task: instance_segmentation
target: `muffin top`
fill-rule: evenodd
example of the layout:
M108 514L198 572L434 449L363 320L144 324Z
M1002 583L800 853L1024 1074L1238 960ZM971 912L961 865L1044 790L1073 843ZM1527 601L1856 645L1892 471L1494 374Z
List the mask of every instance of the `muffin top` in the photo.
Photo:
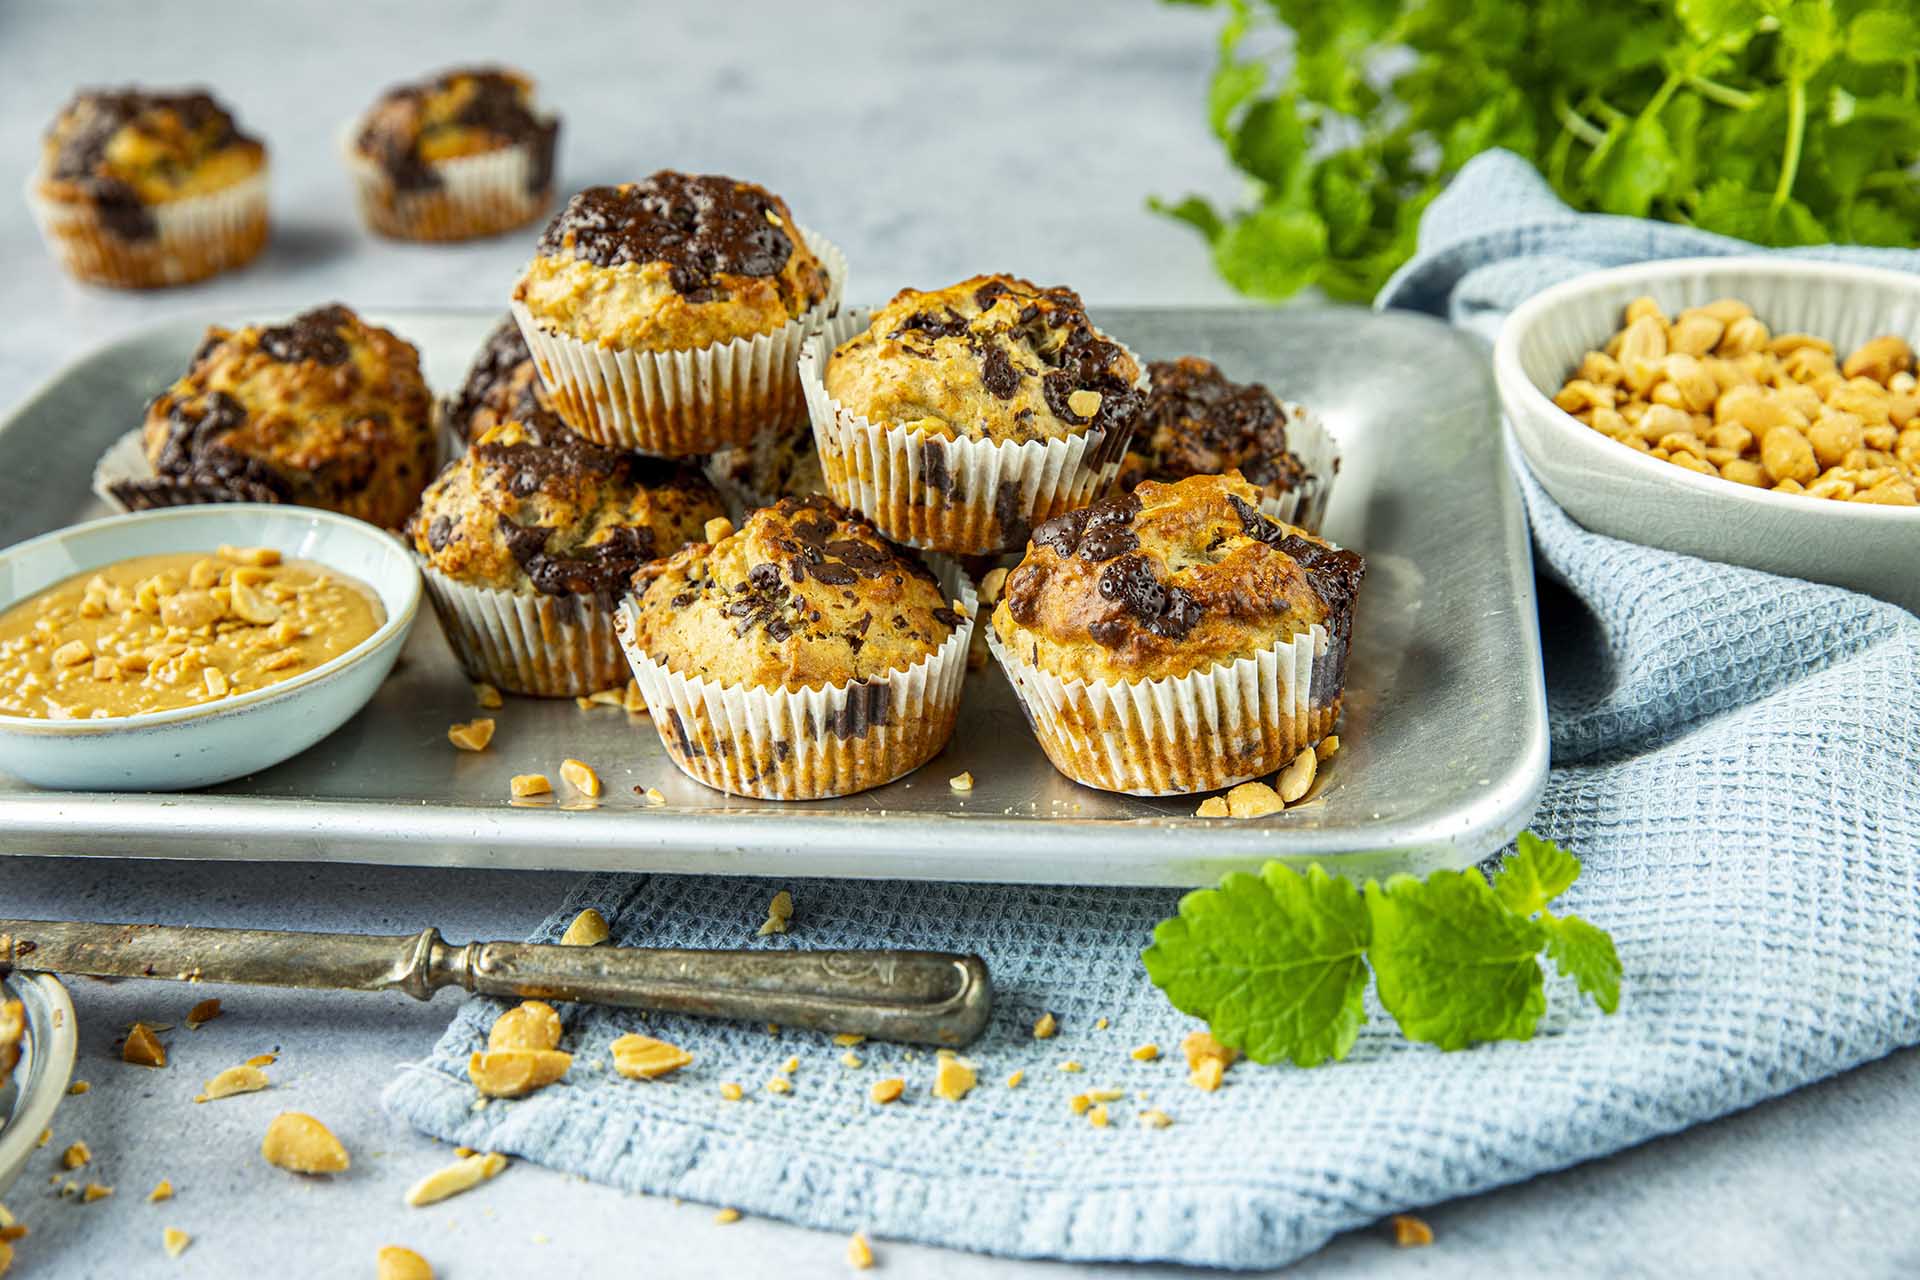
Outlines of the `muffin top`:
M639 647L677 673L734 685L792 689L845 684L908 668L935 653L964 618L944 597L938 581L918 558L886 541L869 523L821 496L785 499L752 513L742 529L714 543L694 543L670 558L645 567L633 579L636 602L633 638Z
M132 238L154 234L148 206L222 190L260 171L266 152L259 140L240 132L231 114L203 90L151 92L130 87L119 90L82 90L63 108L44 137L41 184L53 197L94 202L115 230Z
M535 114L533 81L518 73L496 67L455 68L425 81L390 88L369 110L355 139L356 151L379 166L398 190L428 190L442 185L434 163L495 151L522 143L528 146L532 157L526 188L537 193L551 185L558 121Z
M1219 475L1235 469L1266 498L1279 498L1311 481L1304 464L1287 446L1288 411L1264 385L1231 382L1212 362L1188 355L1172 361L1150 363L1152 388L1132 445L1122 465L1118 484L1129 491L1142 480L1175 481L1196 475Z
M473 440L492 426L511 419L528 420L551 411L551 404L519 325L508 315L493 329L479 350L459 391L446 405L446 422L464 439Z
M723 477L755 505L765 505L784 496L802 497L827 492L825 478L810 426L804 422L786 430L763 432L748 445L719 450L709 456L708 474Z
M545 326L591 344L645 350L685 350L777 330L826 299L829 276L798 232L786 202L761 187L719 176L684 174L663 170L638 183L592 187L575 194L544 230L537 254L513 292Z
M873 316L868 329L835 348L823 373L827 392L842 405L874 423L945 437L1011 442L1065 438L1090 430L1130 430L1145 400L1139 365L1126 350L1090 325L1078 295L1064 287L1044 289L1009 275L983 275L931 293L904 289Z
M999 636L1020 657L1061 678L1106 682L1175 677L1245 658L1321 624L1343 642L1349 633L1353 604L1365 565L1361 557L1259 514L1257 489L1236 477L1205 476L1168 484L1146 481L1133 491L1047 521L1035 531L1024 560L1009 574L992 622Z
M642 565L702 535L707 521L725 514L718 495L706 478L685 466L600 447L576 435L552 414L537 414L529 420L508 420L489 427L427 487L409 530L416 550L435 569L459 581L529 594L596 595L611 605Z
M285 501L325 507L393 528L404 520L429 476L435 447L431 431L431 399L413 346L387 330L366 324L347 307L336 304L306 312L284 325L210 328L186 374L148 405L144 443L159 487L192 491L195 500Z

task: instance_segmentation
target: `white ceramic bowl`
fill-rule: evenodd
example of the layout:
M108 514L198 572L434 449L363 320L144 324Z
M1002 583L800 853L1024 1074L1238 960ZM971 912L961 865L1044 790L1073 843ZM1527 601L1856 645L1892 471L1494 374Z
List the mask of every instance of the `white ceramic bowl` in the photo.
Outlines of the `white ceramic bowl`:
M1841 356L1872 337L1892 332L1920 346L1920 275L1827 262L1732 257L1661 261L1595 272L1549 289L1524 302L1506 320L1495 347L1494 364L1500 398L1528 463L1550 495L1587 529L1613 537L1709 559L1857 589L1920 612L1920 509L1779 494L1695 473L1619 444L1560 410L1550 399L1588 351L1601 348L1619 326L1626 303L1644 294L1653 297L1667 314L1721 297L1740 298L1773 333L1806 332L1831 340Z
M41 974L16 974L0 984L0 1000L18 998L24 1006L28 1031L23 1054L8 1086L0 1089L0 1195L6 1192L38 1146L41 1133L47 1129L69 1085L77 1054L77 1030L73 1008L66 989L52 976Z
M348 652L282 683L195 707L112 719L63 721L0 716L0 770L46 788L122 791L164 791L206 786L259 771L303 751L346 722L372 698L398 656L419 612L421 586L418 573L399 539L373 526L333 513L303 507L250 504L212 504L161 509L103 519L49 533L0 552L0 611L74 574L140 555L213 550L222 544L272 547L288 558L312 560L365 583L379 596L387 618L371 637Z

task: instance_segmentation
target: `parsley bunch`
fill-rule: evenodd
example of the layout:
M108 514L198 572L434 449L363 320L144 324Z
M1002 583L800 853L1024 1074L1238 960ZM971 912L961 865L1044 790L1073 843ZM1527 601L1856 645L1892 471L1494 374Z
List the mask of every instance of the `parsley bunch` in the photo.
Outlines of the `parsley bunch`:
M1478 870L1434 872L1423 881L1403 874L1359 888L1313 864L1304 875L1270 861L1258 876L1233 872L1216 889L1192 892L1181 901L1179 915L1158 925L1143 958L1149 976L1176 1008L1207 1020L1215 1038L1264 1064L1287 1058L1303 1068L1347 1057L1367 1017L1363 1002L1370 965L1381 1003L1408 1038L1452 1050L1480 1041L1530 1038L1545 1008L1541 949L1607 1014L1617 1009L1622 969L1610 935L1575 915L1555 915L1545 908L1577 879L1581 863L1561 848L1526 831L1490 885Z
M1365 300L1412 254L1419 213L1460 167L1482 150L1502 146L1529 158L1574 208L1676 221L1771 246L1842 242L1905 247L1920 243L1920 21L1911 0L1270 0L1223 0L1229 12L1208 97L1209 121L1235 165L1252 179L1251 204L1223 213L1199 196L1153 206L1205 234L1222 275L1245 294L1276 300L1314 283L1335 297Z

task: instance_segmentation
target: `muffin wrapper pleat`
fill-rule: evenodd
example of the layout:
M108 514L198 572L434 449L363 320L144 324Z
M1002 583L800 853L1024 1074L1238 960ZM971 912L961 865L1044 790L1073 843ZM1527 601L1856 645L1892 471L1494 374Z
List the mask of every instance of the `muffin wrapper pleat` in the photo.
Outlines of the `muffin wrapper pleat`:
M91 203L51 199L41 192L37 179L29 182L27 199L47 245L71 276L88 283L125 288L157 288L191 283L248 263L264 247L268 234L269 183L265 169L224 190L150 206L157 234L138 240L127 240L108 229Z
M452 650L471 679L489 683L506 692L543 697L586 696L602 690L625 688L629 675L615 630L615 609L590 596L531 595L462 583L436 570L416 555L428 593Z
M344 159L354 183L362 218L375 232L391 238L416 241L456 241L493 236L535 221L552 200L552 184L529 190L534 161L532 146L521 142L489 152L434 162L429 166L440 182L437 186L419 190L399 190L382 167L361 155L353 144L358 126L350 126L343 136Z
M1337 443L1318 414L1303 405L1289 402L1284 405L1288 420L1286 432L1288 449L1299 458L1309 476L1305 484L1278 498L1263 497L1258 504L1262 513L1274 519L1316 533L1320 532L1339 467L1339 453Z
M576 432L604 446L678 459L748 442L769 423L796 421L805 408L796 368L803 342L837 311L847 269L839 247L802 226L798 232L829 274L828 294L822 302L775 331L686 351L644 351L602 347L544 328L521 301L511 305L557 413Z
M620 639L667 753L685 774L706 786L732 794L770 800L810 800L852 794L883 785L918 768L944 748L953 731L966 672L968 647L977 612L977 596L956 564L933 563L948 596L960 599L967 617L932 654L907 669L864 681L795 690L724 684L678 674L633 643L631 600L621 607Z
M1227 787L1274 772L1331 732L1339 712L1341 655L1333 653L1334 638L1320 625L1247 658L1176 678L1107 683L1060 679L1013 652L987 620L988 645L1009 680L1046 755L1062 774L1092 788L1145 796L1189 794Z

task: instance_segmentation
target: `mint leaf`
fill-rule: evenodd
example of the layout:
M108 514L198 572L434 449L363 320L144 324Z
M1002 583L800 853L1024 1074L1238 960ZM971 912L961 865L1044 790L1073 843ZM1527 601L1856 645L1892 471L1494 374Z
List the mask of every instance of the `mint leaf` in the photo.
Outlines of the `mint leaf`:
M1703 229L1764 245L1826 244L1829 237L1808 208L1798 200L1789 199L1776 209L1770 194L1745 188L1734 182L1722 179L1711 184L1696 202L1693 212L1695 224Z
M1594 188L1596 206L1605 212L1636 217L1646 217L1656 198L1663 194L1675 168L1677 158L1662 124L1653 117L1641 117L1626 128L1618 143L1604 153L1604 158L1589 176Z
M1530 1038L1545 1008L1544 978L1536 957L1545 939L1542 926L1510 911L1476 870L1432 873L1424 882L1403 874L1368 884L1365 895L1373 933L1369 952L1382 1002L1409 1039L1432 1043L1444 1050L1462 1049L1477 1041Z
M1758 0L1676 0L1675 11L1691 37L1700 44L1737 47L1755 34L1765 12Z
M1591 998L1604 1013L1611 1014L1618 1008L1622 966L1610 935L1577 916L1554 917L1547 914L1541 922L1547 931L1546 949L1561 974L1574 979L1580 990Z
M1501 902L1517 915L1528 917L1541 910L1573 884L1582 869L1579 860L1552 842L1541 838L1530 831L1522 831L1517 839L1515 851L1504 859L1491 887Z
M1920 48L1920 25L1911 14L1891 9L1874 9L1857 14L1848 26L1846 37L1846 56L1854 61L1865 64L1899 63L1912 60Z
M1294 99L1287 96L1260 100L1247 109L1229 141L1229 153L1239 168L1275 188L1290 188L1307 150L1306 132L1298 116Z
M1224 224L1212 205L1201 196L1190 195L1177 203L1169 204L1157 198L1150 198L1149 207L1156 212L1194 227L1210 242L1217 239L1224 231Z
M1254 297L1279 301L1316 280L1327 259L1327 227L1315 213L1275 202L1238 217L1213 243L1216 266L1231 285Z
M1142 958L1151 979L1178 1009L1208 1020L1216 1038L1262 1063L1288 1058L1303 1068L1348 1055L1363 1024L1368 912L1360 891L1314 865L1304 876L1279 863L1267 863L1260 876L1229 874L1217 889L1193 892L1182 899L1179 915L1160 924Z
M1237 109L1262 88L1267 78L1267 66L1257 61L1237 61L1224 58L1212 77L1208 97L1208 115L1210 127L1216 136L1224 140L1230 140L1230 124Z

